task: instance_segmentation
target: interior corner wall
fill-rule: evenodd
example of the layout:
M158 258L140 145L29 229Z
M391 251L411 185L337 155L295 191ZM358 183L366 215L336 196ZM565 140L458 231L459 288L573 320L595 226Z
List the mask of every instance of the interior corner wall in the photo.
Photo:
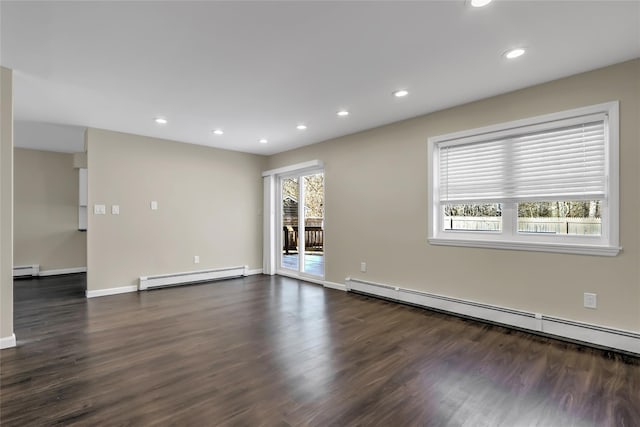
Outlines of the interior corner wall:
M268 170L313 159L323 160L325 165L326 280L341 283L349 276L469 300L634 331L640 331L640 174L640 59L615 65L336 139L271 156L268 160ZM593 256L491 249L432 246L427 241L427 175L429 164L426 141L429 137L611 101L620 100L620 240L623 251L616 257ZM598 293L598 310L584 309L583 292ZM360 273L360 261L367 261L367 273Z
M12 246L13 242L13 108L12 71L0 66L0 200L1 204L0 211L0 317L0 339L8 339L13 337L13 252Z
M97 129L89 128L87 132L88 182L89 202L87 256L87 291L138 285L139 276L166 274L224 267L248 265L250 269L260 269L262 265L262 173L267 159L261 156ZM94 215L95 204L106 204L106 215ZM120 215L112 215L112 205L119 205ZM158 209L153 211L150 207L152 201L157 201ZM195 255L200 256L200 264L194 264Z
M39 265L41 271L74 268L86 268L86 233L78 230L79 181L78 169L74 167L74 154L14 148L14 265Z

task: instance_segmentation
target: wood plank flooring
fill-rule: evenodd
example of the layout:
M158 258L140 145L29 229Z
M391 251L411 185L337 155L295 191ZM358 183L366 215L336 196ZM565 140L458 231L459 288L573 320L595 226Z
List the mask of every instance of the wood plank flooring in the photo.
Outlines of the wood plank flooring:
M367 297L341 292L283 277L254 276L215 283L89 299L84 298L85 275L66 276L15 281L15 326L19 347L1 351L0 423L4 426L73 425L153 426L158 425L216 426L640 426L640 359L601 351Z

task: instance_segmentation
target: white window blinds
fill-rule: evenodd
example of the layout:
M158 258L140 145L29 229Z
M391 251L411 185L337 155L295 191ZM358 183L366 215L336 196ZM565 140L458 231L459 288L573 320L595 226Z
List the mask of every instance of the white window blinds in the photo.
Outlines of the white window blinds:
M589 200L605 198L607 168L605 156L607 116L603 114L597 114L485 135L475 141L453 140L441 143L439 147L439 197L441 203L527 201L536 200Z

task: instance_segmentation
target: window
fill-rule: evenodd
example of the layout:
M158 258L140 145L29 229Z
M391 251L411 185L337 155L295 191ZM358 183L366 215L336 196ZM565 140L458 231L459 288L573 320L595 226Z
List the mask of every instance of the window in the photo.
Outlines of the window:
M619 252L618 241L618 102L614 102L437 137L429 138L430 179L429 186L429 242L435 244L604 255L615 255Z

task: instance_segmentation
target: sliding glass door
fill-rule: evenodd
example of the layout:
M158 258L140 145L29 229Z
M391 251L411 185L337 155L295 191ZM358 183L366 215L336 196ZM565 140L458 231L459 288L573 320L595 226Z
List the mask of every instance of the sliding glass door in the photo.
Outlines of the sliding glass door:
M281 223L279 228L281 245L280 268L319 277L324 277L324 172L314 172L280 178L280 213Z
M298 271L300 263L299 239L298 235L299 229L299 180L297 176L290 178L284 178L281 180L282 200L281 199L282 225L281 227L282 233L281 239L282 243L282 252L281 267L286 269Z

